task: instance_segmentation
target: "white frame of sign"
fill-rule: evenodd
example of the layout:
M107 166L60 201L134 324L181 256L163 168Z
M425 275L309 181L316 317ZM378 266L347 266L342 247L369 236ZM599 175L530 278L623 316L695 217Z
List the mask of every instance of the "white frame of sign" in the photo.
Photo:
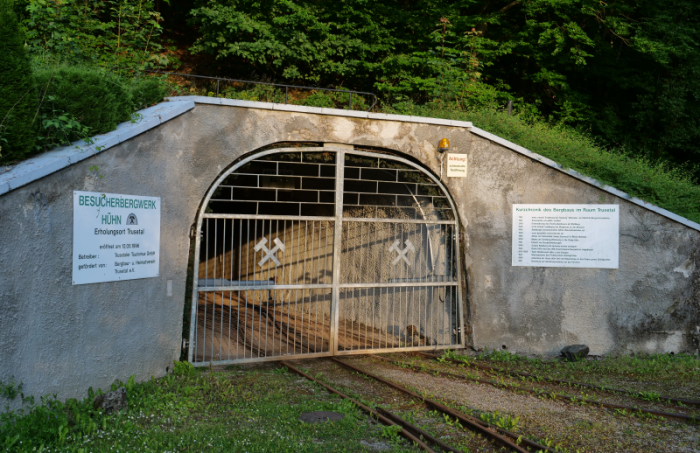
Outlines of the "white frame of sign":
M557 204L514 204L512 210L512 266L587 268L619 269L619 205Z
M161 201L160 197L74 191L73 240L73 268L72 277L73 285L128 280L156 277L159 275L160 251L160 212Z

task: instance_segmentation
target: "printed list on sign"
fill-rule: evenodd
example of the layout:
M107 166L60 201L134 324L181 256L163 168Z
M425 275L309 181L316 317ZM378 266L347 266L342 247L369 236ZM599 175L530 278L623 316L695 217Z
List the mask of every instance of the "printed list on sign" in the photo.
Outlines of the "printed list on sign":
M548 205L520 204L513 207L512 266L598 268L619 269L619 205Z

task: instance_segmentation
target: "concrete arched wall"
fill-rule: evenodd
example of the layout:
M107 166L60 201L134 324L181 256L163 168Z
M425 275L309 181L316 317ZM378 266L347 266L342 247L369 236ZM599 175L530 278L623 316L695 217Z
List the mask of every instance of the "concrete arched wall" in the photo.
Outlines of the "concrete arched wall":
M412 157L440 175L436 145L443 136L451 139L451 151L469 154L469 176L465 179L442 178L456 204L464 232L462 240L468 287L468 309L475 347L501 347L524 352L553 353L565 344L587 342L593 353L697 349L694 331L699 324L696 255L700 239L697 231L577 179L458 126L402 121L392 117L356 118L309 112L294 112L198 103L192 110L98 154L0 196L0 381L23 381L26 394L58 393L61 398L82 397L89 386L106 389L115 379L126 380L132 373L140 380L163 375L180 353L190 230L203 197L218 175L237 158L269 144L284 141L328 142L387 148ZM159 278L72 286L73 190L154 196L161 197L161 264ZM513 203L613 203L621 205L620 270L584 269L516 268L511 266L511 207ZM48 210L41 206L36 217L33 202L38 191L44 196L51 211L52 231L45 233L38 220L48 224Z

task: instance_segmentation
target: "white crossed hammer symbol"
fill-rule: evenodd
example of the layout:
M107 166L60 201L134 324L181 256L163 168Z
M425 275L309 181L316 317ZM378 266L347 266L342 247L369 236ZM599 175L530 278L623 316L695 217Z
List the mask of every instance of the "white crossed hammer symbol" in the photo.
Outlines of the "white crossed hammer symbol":
M271 259L278 267L281 263L274 254L279 250L285 251L285 247L284 243L277 238L273 241L276 245L271 249L266 248L267 241L266 237L262 239L262 240L258 242L254 248L256 253L262 249L266 254L257 264L262 267L267 261Z
M392 261L392 265L396 265L402 258L409 267L411 264L407 256L409 250L415 252L416 251L411 241L407 239L404 243L405 243L406 247L403 251L399 248L400 242L397 238L392 244L389 248L390 252L396 251L399 255Z

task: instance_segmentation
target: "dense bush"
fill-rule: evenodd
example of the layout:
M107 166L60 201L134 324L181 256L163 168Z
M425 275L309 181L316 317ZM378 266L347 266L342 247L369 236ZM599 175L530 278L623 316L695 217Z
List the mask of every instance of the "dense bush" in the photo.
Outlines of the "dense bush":
M29 59L25 52L22 33L16 16L13 10L13 2L9 0L0 0L0 148L0 162L10 162L22 159L33 151L36 134L32 127L33 118L36 114L37 92L33 88L33 79Z
M136 78L131 81L129 87L132 105L133 110L138 110L150 106L159 102L167 95L167 88L160 79L147 77L148 78Z
M36 74L37 84L40 90L42 100L40 110L38 126L38 148L46 150L83 138L114 130L119 123L130 120L134 111L162 100L165 90L159 79L149 78L126 79L99 68L80 66L59 66L39 69Z
M109 72L99 69L80 66L63 66L56 68L44 68L36 72L37 83L41 87L43 99L41 109L42 113L65 113L74 117L83 125L89 128L95 135L115 129L117 124L129 120L132 112L132 103L131 94L121 79Z

